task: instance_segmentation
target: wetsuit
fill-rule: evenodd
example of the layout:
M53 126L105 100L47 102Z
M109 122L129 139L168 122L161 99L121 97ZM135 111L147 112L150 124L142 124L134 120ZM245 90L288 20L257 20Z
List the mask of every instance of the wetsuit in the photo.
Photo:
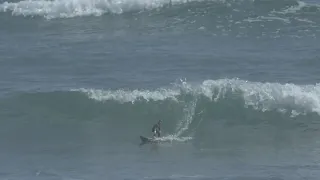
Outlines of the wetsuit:
M152 127L152 129L153 135L156 136L156 134L159 138L160 136L160 124L158 123L156 124Z

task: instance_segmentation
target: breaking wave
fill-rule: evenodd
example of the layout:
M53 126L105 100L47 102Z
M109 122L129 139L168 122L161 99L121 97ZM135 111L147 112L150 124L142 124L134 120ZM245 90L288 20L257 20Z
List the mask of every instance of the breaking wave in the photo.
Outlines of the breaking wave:
M252 82L236 79L223 79L219 80L206 80L200 85L192 85L185 82L170 89L161 88L153 91L147 90L117 90L113 91L109 90L82 89L74 89L73 91L81 92L85 94L90 98L102 102L111 100L120 103L132 103L144 101L160 101L171 100L177 103L181 103L181 101L186 101L188 96L192 97L196 101L203 99L203 101L209 100L212 103L217 103L223 101L228 101L231 105L235 100L243 101L242 107L249 108L262 112L275 110L281 113L288 113L292 116L301 115L305 115L312 112L316 113L320 116L320 85L299 85L291 84L269 83Z
M80 16L100 16L107 13L118 14L129 12L151 10L162 8L175 5L181 5L182 9L185 4L188 8L193 7L194 11L199 10L199 13L222 15L226 15L223 13L230 13L229 15L236 13L243 12L243 13L247 12L250 14L244 14L239 17L248 15L255 17L266 16L277 14L283 14L319 12L320 6L316 4L307 3L302 1L290 0L240 0L242 1L234 0L22 0L24 1L10 2L6 1L0 4L0 12L12 12L13 15L34 16L42 16L49 19L54 18L68 18ZM182 12L184 10L174 9Z
M193 140L197 143L210 141L215 138L223 138L225 144L228 138L233 141L237 138L245 139L244 137L258 138L262 142L260 136L270 139L278 131L296 134L308 132L318 132L319 127L320 103L320 84L305 85L253 82L237 79L220 79L218 80L207 80L198 85L182 81L169 87L150 90L137 89L133 90L120 89L116 90L81 89L73 89L69 91L52 92L24 93L1 102L1 109L5 109L5 113L19 114L25 118L32 119L39 118L43 121L50 119L54 121L73 121L77 123L103 123L112 140L116 138L131 140L139 135L151 136L150 128L158 119L163 119L163 139L182 142ZM243 142L237 139L238 143ZM216 139L215 146L218 140Z

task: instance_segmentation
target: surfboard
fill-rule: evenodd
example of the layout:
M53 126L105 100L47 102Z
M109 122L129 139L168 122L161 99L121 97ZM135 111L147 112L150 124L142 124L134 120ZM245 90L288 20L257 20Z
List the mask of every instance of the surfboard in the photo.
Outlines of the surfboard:
M155 139L142 136L140 136L141 142L141 144L152 143L156 143L159 142Z

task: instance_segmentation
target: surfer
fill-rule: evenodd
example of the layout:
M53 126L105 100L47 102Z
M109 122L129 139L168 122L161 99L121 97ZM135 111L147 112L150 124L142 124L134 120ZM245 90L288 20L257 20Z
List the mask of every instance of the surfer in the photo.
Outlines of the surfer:
M158 124L155 124L152 128L153 136L155 139L156 136L160 137L161 129L160 127L162 120L160 120L156 123Z

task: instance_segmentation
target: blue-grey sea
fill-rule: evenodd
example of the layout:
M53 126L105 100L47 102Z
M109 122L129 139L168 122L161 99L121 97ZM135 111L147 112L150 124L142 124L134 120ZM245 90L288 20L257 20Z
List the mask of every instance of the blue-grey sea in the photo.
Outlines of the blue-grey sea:
M6 0L0 0L0 180L202 180L320 180L320 0ZM139 136L152 137L151 127L161 118L162 121L160 142L141 145Z

